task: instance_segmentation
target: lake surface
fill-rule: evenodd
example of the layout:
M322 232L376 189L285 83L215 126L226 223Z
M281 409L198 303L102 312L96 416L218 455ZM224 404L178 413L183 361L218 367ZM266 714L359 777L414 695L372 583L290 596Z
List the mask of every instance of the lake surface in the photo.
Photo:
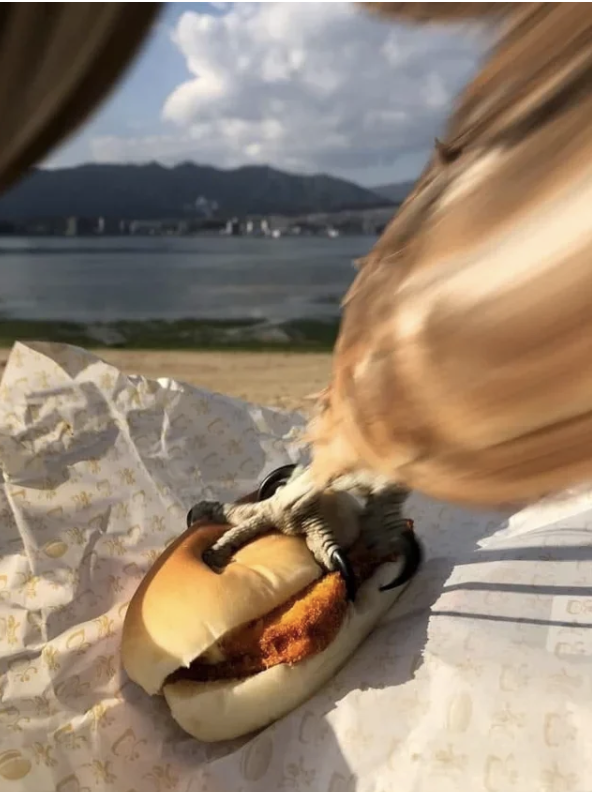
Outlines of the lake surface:
M257 318L278 321L297 318L333 317L339 314L339 302L355 276L354 259L367 253L376 240L372 237L344 237L333 239L315 237L268 239L230 237L166 238L121 237L117 238L30 238L0 237L0 316L13 319L64 320L80 322L105 322L123 320L202 318L207 319Z

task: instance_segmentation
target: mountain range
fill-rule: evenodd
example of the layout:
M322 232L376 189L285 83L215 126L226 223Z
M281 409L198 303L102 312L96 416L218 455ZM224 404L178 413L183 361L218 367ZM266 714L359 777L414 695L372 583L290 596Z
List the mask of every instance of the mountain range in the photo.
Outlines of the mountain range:
M381 185L371 188L372 191L380 196L389 200L398 205L402 203L411 191L415 183L414 181L405 181L407 182L393 183Z
M52 169L34 169L10 191L0 199L0 220L16 222L35 219L73 216L149 220L168 218L194 217L213 212L226 216L253 214L303 214L396 205L401 201L388 195L393 185L374 190L329 175L296 175L265 166L247 166L229 170L189 163L168 167L155 163L143 164L86 164L68 168Z

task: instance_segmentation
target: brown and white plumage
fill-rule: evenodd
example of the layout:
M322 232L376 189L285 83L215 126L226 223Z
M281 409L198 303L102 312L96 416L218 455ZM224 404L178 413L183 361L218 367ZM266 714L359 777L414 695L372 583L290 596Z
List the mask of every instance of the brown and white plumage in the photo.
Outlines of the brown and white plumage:
M311 431L314 455L313 471L319 486L349 471L368 469L440 498L480 505L530 499L592 477L592 9L589 4L564 3L484 4L379 3L372 10L395 19L437 19L473 16L490 24L492 12L498 15L499 42L461 97L442 140L412 193L366 258L344 302L342 326L334 354L332 378Z

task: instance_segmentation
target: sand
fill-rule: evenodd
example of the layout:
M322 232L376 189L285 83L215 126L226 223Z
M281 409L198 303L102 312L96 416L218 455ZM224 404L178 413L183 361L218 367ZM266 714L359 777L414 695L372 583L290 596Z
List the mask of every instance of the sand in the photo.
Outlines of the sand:
M101 357L126 373L137 373L151 378L168 377L259 404L293 410L309 410L311 405L305 397L324 388L329 380L331 355L327 354L304 353L230 352L155 351L113 350L97 350Z
M304 353L163 351L98 349L93 352L127 374L139 374L152 379L168 377L256 403L285 409L306 411L311 408L305 397L324 388L329 380L331 358L330 354ZM10 349L0 350L0 367L6 362Z

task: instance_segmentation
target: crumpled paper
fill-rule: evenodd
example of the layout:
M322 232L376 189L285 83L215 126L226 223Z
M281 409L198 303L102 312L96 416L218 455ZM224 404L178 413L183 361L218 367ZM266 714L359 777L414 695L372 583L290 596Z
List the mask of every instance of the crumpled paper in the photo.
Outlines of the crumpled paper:
M65 345L20 342L13 347L0 388L0 790L24 792L261 792L458 792L590 792L592 777L592 494L586 488L517 512L469 512L413 494L406 509L427 549L427 563L373 634L329 685L287 717L255 736L219 745L201 745L174 724L162 699L149 697L127 679L120 666L119 641L126 606L141 578L164 547L184 529L187 509L202 497L232 500L254 489L265 473L282 464L307 460L299 435L304 417L265 409L166 379L156 381L127 376L88 352Z

